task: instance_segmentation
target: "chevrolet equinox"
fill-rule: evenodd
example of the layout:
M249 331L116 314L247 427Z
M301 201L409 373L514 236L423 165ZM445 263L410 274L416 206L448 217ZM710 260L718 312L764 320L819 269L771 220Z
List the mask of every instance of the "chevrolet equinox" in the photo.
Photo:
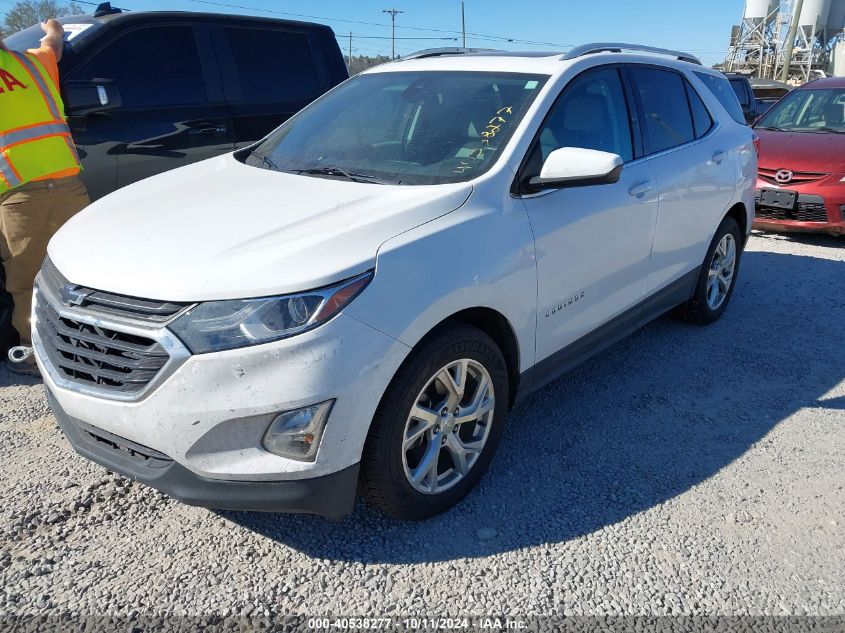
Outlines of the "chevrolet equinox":
M683 53L623 44L595 44L554 55L444 49L427 51L375 68L340 84L253 146L138 182L100 200L71 220L53 239L35 291L32 342L53 409L67 438L80 454L190 504L223 509L307 512L336 517L350 513L357 489L385 512L406 519L425 519L453 506L474 488L493 458L509 411L520 399L647 322L672 309L698 323L712 323L724 313L734 290L743 247L753 221L757 159L752 136L727 79Z

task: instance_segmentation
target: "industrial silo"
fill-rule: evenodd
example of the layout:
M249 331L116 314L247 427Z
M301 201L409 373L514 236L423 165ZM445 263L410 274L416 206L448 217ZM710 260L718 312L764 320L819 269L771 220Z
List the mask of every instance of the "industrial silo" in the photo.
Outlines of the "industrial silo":
M809 41L815 34L826 26L831 6L831 0L804 0L803 8L800 15L799 25L805 33Z
M826 23L827 38L831 39L845 30L845 0L831 0L830 7Z
M743 18L745 20L754 26L756 26L764 22L769 23L774 19L777 10L780 3L779 0L746 0Z

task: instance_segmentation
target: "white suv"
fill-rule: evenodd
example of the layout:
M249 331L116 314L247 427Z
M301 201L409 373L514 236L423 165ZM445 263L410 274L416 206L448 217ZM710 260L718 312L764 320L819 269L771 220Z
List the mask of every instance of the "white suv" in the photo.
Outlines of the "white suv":
M756 156L752 137L726 78L681 53L628 45L602 44L578 48L565 55L431 50L360 74L319 99L255 146L142 181L96 202L57 233L37 282L32 339L54 411L69 440L81 454L191 504L228 509L307 512L339 517L351 511L357 487L378 507L399 518L422 519L444 511L470 492L491 462L510 408L525 395L671 308L702 324L719 319L731 297L742 249L753 220Z

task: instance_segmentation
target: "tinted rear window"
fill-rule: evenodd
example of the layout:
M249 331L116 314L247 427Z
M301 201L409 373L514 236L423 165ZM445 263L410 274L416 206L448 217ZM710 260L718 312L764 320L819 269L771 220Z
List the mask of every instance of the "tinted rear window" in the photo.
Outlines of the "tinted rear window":
M696 138L700 138L706 134L712 126L712 118L701 98L695 90L689 83L685 82L687 90L690 106L690 110L693 117L694 129Z
M695 138L692 118L686 92L685 81L681 75L675 72L650 68L632 67L631 72L635 89L639 96L644 120L647 153L654 153L690 142Z
M300 33L262 29L240 28L224 28L225 32L239 77L243 100L253 102L301 101L312 99L320 94L321 89L307 35Z
M742 124L746 124L745 118L739 101L730 83L726 77L722 77L705 73L695 72L696 75L714 95L735 121Z
M737 97L738 100L742 106L748 106L748 101L747 94L744 82L739 79L731 79L730 82L732 88Z

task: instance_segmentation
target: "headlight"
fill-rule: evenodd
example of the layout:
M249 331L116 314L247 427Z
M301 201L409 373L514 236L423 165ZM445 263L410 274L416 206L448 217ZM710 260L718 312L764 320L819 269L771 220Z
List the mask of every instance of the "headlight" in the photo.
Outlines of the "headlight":
M292 336L319 326L334 316L366 287L374 274L370 271L364 274L328 287L299 294L255 299L204 302L196 306L174 321L169 327L194 354L226 350L269 342Z

